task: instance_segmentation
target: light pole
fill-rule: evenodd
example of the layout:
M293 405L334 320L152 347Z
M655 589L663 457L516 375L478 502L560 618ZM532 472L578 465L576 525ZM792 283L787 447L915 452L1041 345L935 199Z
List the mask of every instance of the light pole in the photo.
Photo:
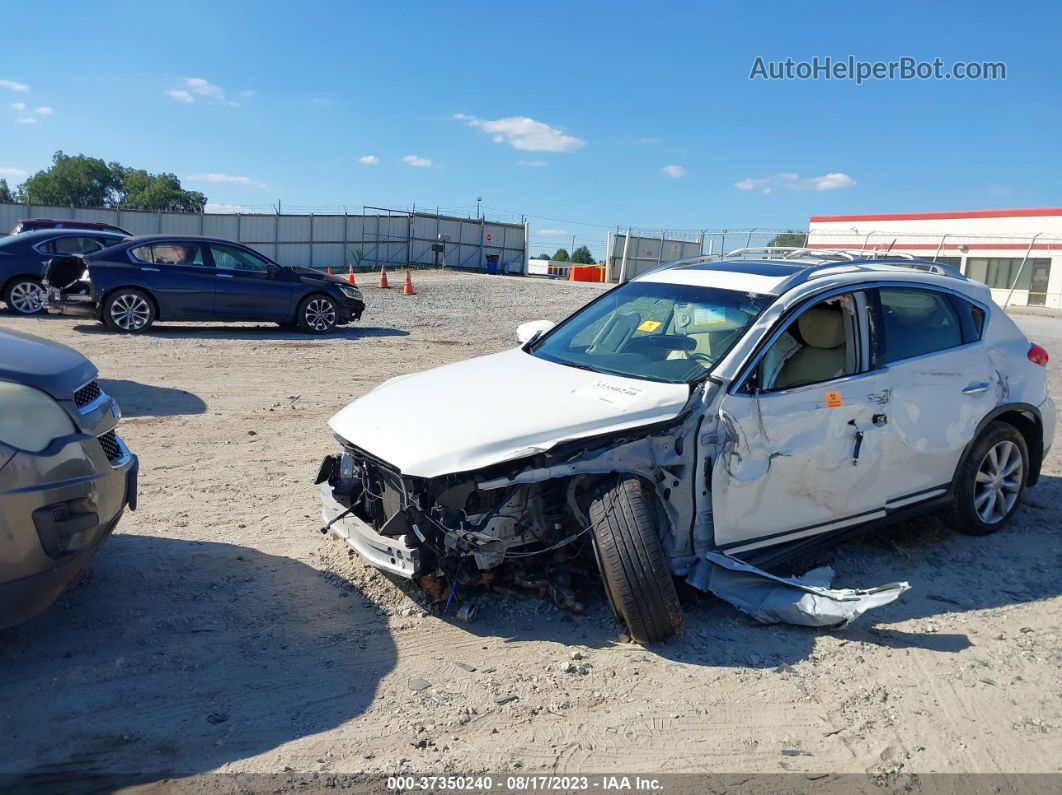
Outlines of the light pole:
M480 204L482 200L482 197L477 196L476 203L477 201L477 219L478 221L481 217L480 208Z

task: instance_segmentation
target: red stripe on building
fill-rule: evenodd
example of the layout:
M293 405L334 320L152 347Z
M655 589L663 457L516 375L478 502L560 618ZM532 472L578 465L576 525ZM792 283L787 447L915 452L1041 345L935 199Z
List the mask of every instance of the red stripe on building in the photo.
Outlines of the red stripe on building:
M986 244L976 243L969 244L945 243L942 247L934 243L905 244L897 243L890 248L894 251L902 251L914 249L935 251L939 248L943 251L950 249L959 250L960 244L969 250L977 249L990 250L1025 250L1029 248L1028 243L990 243ZM888 247L878 243L874 245L866 245L860 242L849 244L832 242L830 243L809 243L804 247L812 249L864 250L870 252L884 253ZM1032 245L1032 250L1047 251L1062 251L1062 243L1040 243Z
M861 215L832 215L810 216L810 222L895 221L969 219L1024 217L1045 217L1062 216L1062 207L1040 208L1009 209L955 212L908 213L896 213Z

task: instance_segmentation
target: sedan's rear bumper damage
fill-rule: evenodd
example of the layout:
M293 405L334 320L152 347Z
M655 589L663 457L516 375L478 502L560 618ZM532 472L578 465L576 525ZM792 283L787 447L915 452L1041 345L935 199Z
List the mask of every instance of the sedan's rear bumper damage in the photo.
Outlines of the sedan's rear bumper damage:
M336 536L371 564L389 573L410 579L420 575L422 566L420 549L410 543L403 537L391 537L382 535L361 519L349 512L348 508L335 499L330 485L327 481L319 483L322 505L322 517L329 532Z

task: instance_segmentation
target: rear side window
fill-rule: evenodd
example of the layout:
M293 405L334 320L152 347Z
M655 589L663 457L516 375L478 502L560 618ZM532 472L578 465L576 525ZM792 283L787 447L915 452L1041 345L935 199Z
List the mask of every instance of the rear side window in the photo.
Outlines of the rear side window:
M138 261L149 264L192 265L203 266L205 263L201 246L197 243L167 242L135 247L130 250L131 255Z
M947 295L935 291L912 288L879 288L879 296L883 325L883 350L885 363L890 363L959 346L964 343L961 320Z
M69 236L50 240L40 246L40 251L51 254L85 254L101 250L103 246L93 237Z

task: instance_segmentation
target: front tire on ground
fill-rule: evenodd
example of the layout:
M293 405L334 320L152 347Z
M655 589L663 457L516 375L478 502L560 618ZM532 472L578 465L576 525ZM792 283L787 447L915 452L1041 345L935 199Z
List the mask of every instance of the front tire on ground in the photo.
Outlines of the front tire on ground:
M44 292L40 281L32 277L21 277L12 281L4 290L3 299L9 309L18 315L30 315L39 314L43 309Z
M593 528L593 541L606 592L618 617L626 623L632 640L643 644L666 640L683 630L682 610L658 533L655 500L641 480L632 476L622 476L618 482L604 484L595 494L590 505L589 517Z
M957 474L953 498L948 513L948 523L957 531L964 534L979 536L991 534L1005 527L1011 520L1023 498L1029 470L1029 458L1027 444L1021 433L1012 425L1001 422L991 422L974 444Z
M154 322L156 314L153 302L143 291L132 288L121 288L112 293L105 299L102 311L103 322L109 329L121 333L142 333L148 330Z
M322 294L314 294L306 297L299 303L296 319L299 330L305 333L314 334L327 334L335 328L338 320L338 307L335 301L326 295Z

